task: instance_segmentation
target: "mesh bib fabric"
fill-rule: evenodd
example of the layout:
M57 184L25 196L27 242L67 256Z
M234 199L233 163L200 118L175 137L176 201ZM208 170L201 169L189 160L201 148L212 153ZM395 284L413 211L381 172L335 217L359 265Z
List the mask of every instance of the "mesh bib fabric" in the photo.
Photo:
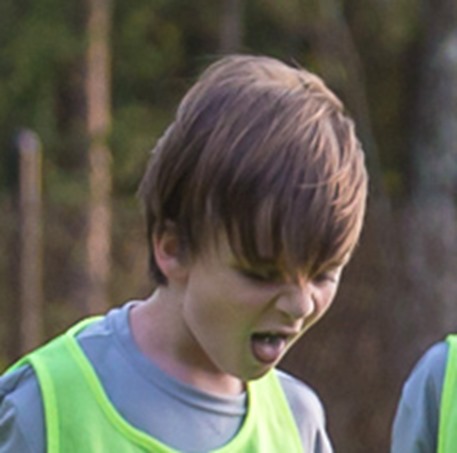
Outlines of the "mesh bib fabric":
M81 322L43 347L26 356L11 368L11 371L28 362L34 369L42 392L46 430L47 453L179 453L173 449L128 423L110 402L96 374L74 336L95 319L91 318ZM246 418L240 430L234 438L222 447L211 452L216 453L303 453L298 431L287 401L275 372L271 371L263 377L248 384L248 396L249 406Z

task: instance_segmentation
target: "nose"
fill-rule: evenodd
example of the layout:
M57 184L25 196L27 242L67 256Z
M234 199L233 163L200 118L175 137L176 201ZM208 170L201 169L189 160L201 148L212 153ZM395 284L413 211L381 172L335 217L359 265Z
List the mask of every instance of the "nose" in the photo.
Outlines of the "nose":
M281 311L293 320L297 320L309 317L315 310L315 303L312 289L312 285L306 282L299 283L301 284L288 285L279 296L276 303L277 309Z

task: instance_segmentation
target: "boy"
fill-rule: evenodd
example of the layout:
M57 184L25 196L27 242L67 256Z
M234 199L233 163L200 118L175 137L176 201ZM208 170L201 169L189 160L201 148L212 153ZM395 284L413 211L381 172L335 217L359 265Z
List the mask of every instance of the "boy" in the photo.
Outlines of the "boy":
M133 301L97 320L84 321L48 346L26 358L7 373L0 385L0 451L43 452L209 452L331 452L320 401L307 386L275 367L294 342L326 312L334 298L342 272L358 240L365 211L367 180L363 154L351 121L344 113L341 103L316 76L267 57L229 56L210 66L182 100L174 120L156 146L139 190L146 212L151 269L158 287L147 301Z
M391 452L396 453L452 453L457 451L457 415L455 402L457 393L457 336L449 335L446 342L440 342L434 345L425 353L412 372L404 386L393 425Z

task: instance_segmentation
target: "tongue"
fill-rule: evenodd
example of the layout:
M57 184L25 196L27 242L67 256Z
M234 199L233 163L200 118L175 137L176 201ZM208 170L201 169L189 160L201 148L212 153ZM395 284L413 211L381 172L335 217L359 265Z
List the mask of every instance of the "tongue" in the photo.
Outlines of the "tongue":
M278 360L285 346L285 340L279 337L272 337L268 336L254 335L251 342L252 346L253 355L259 362L266 363L272 363Z

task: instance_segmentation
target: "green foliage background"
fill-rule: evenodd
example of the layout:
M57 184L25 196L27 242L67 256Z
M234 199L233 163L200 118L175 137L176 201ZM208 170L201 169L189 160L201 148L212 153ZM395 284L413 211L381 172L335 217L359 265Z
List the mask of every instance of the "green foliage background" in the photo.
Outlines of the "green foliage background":
M415 0L388 2L354 0L317 2L255 0L244 4L243 17L244 39L240 51L267 54L303 65L319 73L325 72L327 82L343 96L351 70L342 59L331 27L325 28L328 23L344 22L350 29L360 60L374 126L384 172L395 188L404 185L401 174L407 158L403 143L407 100L414 86L414 56L421 39L421 23L419 3ZM15 167L15 135L20 127L29 127L37 132L45 145L47 177L52 185L47 195L55 194L62 184L69 183L70 189L65 194L71 197L73 178L79 181L85 170L85 142L83 130L84 99L83 94L85 35L85 10L83 4L75 0L59 1L3 0L0 5L0 143L4 151L0 157L0 191L5 192L13 190ZM145 150L151 147L171 116L176 102L195 77L199 70L218 55L218 37L221 14L220 3L201 0L186 3L175 1L155 1L139 0L135 2L114 1L112 33L113 123L111 139L116 192L120 194L131 193L143 164ZM319 44L323 36L328 42L333 54ZM350 105L353 99L344 99Z

